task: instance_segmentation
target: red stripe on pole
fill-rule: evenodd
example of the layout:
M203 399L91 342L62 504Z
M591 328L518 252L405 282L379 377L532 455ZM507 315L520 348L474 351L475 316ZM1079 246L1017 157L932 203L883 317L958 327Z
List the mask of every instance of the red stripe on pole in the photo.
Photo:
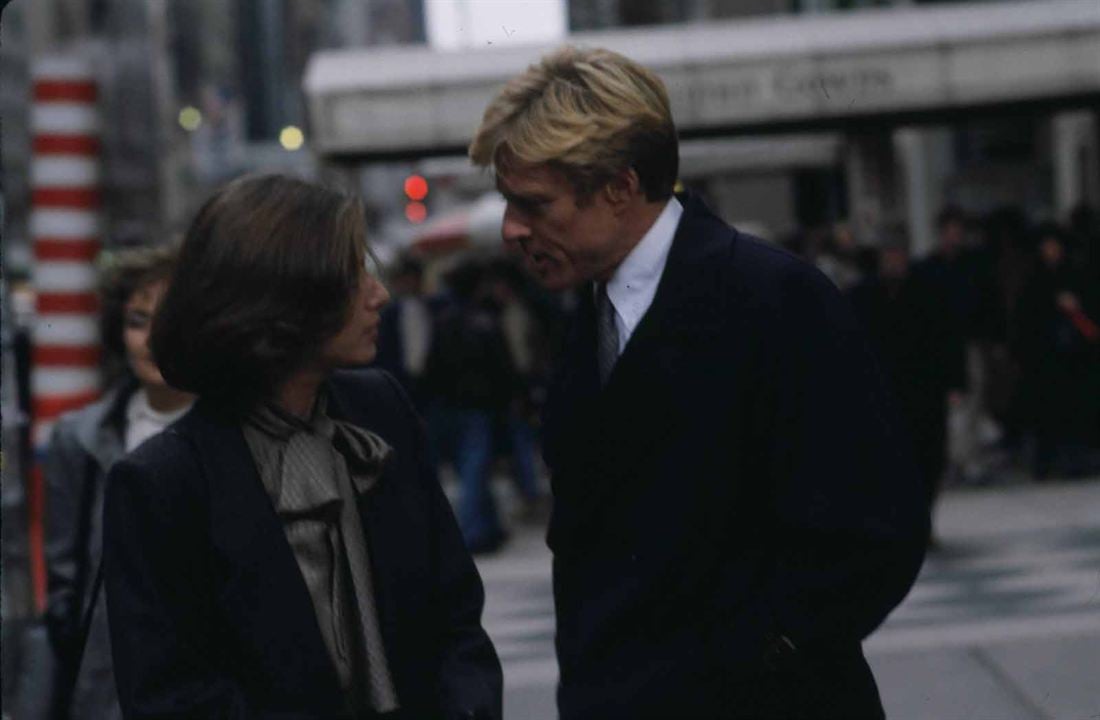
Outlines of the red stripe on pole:
M33 417L36 422L52 420L69 410L78 409L98 399L101 394L97 389L66 395L56 395L37 398L33 400Z
M100 242L95 239L67 240L59 240L47 238L38 238L34 244L34 253L36 260L59 260L82 261L94 261L100 250Z
M91 367L98 366L101 356L101 349L96 346L57 346L47 345L34 347L32 351L32 361L35 366L50 367L66 367L70 366Z
M47 155L55 154L68 155L83 155L92 156L99 155L100 145L98 138L85 135L71 135L41 134L35 136L32 141L32 147L34 154Z
M36 461L31 468L27 497L29 555L33 597L38 614L44 611L46 602L46 567L44 551L44 541L43 520L45 500L44 479L40 464Z
M99 301L97 295L93 292L53 292L51 293L39 293L36 298L36 310L40 313L76 313L97 314L99 309Z
M32 191L32 204L37 207L56 207L78 209L93 209L98 207L100 203L100 192L96 189L68 188L39 188Z
M54 80L39 80L34 83L33 90L34 101L67 101L91 103L97 100L97 89L94 81Z

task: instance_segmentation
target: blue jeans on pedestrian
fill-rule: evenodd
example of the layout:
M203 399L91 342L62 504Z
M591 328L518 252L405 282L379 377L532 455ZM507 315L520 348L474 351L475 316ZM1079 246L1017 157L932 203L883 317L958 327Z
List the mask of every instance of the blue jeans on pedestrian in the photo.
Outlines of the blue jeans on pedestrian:
M491 486L491 469L493 457L492 415L488 411L454 408L438 408L439 425L449 441L442 444L450 447L454 465L459 481L459 494L456 511L459 526L468 548L472 551L492 548L499 544L503 535Z

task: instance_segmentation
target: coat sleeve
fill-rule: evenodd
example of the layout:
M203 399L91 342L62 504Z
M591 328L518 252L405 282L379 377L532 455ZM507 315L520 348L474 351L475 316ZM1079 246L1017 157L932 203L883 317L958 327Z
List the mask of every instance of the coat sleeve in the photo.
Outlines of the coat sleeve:
M170 430L148 442L137 453L117 462L108 475L104 523L104 574L113 658L121 708L126 720L205 718L232 720L313 720L303 715L261 712L250 708L244 693L225 665L230 662L219 639L222 628L216 608L216 593L208 567L210 552L200 470L184 441Z
M430 462L422 422L398 384L387 375L387 379L400 404L404 406L420 477L431 506L429 510L434 519L436 574L439 624L442 634L439 680L441 716L447 720L456 719L501 720L503 679L500 662L490 639L480 623L485 597L481 579L461 535L449 503L441 488L435 469Z
M929 524L927 500L881 373L847 302L823 276L807 266L793 264L784 274L773 317L764 319L772 332L765 393L753 419L764 454L761 470L767 478L766 494L775 523L769 542L777 549L770 579L760 597L759 615L770 618L770 627L800 648L858 643L877 627L909 591L923 560Z
M47 563L47 602L45 618L51 644L59 659L69 663L80 630L82 581L92 569L82 567L87 549L87 519L95 479L89 472L91 460L80 446L71 423L64 419L55 426L42 466L46 492L45 553Z

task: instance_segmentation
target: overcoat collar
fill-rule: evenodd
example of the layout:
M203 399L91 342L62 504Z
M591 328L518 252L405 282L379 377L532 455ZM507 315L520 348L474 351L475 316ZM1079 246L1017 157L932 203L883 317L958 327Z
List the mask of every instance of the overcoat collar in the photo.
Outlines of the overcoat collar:
M719 310L711 298L697 298L698 280L695 274L700 259L708 249L704 239L719 229L727 229L695 194L685 193L677 196L684 208L653 302L627 343L608 381L607 392L613 392L617 376L639 356L645 356L654 345L668 344L668 332L675 333L686 325L709 322ZM578 314L566 353L561 378L565 385L559 388L567 393L574 391L588 395L599 392L595 359L595 326L593 300L586 287L581 293Z

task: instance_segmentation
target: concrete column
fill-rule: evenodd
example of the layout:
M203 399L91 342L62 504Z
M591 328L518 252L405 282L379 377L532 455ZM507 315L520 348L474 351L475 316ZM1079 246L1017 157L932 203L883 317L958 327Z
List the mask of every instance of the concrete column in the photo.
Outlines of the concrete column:
M1087 111L1075 111L1057 114L1052 120L1052 155L1054 182L1054 209L1058 219L1065 219L1075 206L1085 201L1095 206L1100 204L1100 156L1096 113Z
M182 179L189 159L187 144L180 136L177 125L178 105L168 49L168 9L167 0L147 0L150 59L149 66L151 81L153 110L157 120L153 129L157 144L163 151L157 155L156 174L160 190L161 227L170 227L184 224L187 218L186 194Z
M946 199L944 189L945 180L953 165L951 150L951 131L947 128L903 128L895 132L894 141L903 179L905 222L910 239L910 249L914 257L923 257L934 249L936 241L935 218Z
M370 4L369 0L337 0L333 12L335 34L339 38L340 47L362 47L367 45Z

